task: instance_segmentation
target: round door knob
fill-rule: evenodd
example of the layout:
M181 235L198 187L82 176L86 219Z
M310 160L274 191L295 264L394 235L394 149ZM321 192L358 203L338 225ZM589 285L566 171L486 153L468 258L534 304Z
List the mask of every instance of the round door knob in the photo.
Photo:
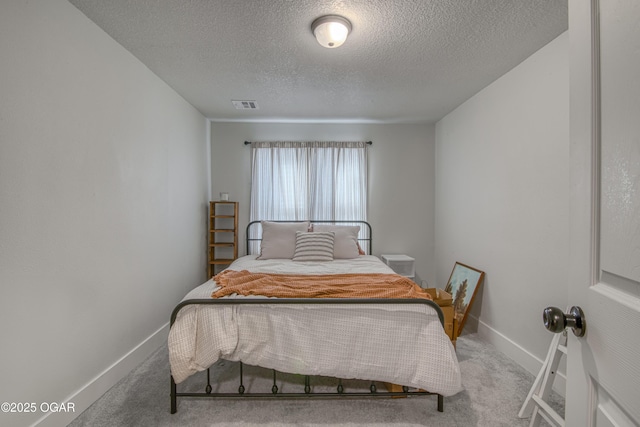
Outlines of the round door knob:
M586 324L584 320L584 314L581 308L574 305L566 315L563 311L556 307L548 307L543 310L543 319L544 325L550 332L557 333L563 332L567 328L571 328L576 336L580 337L584 336L586 329Z

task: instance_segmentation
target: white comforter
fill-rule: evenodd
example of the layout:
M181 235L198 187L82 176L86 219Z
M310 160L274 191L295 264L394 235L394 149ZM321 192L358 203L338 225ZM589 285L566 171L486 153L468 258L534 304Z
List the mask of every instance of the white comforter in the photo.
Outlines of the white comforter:
M269 305L266 297L264 305L187 306L180 311L170 332L168 342L172 376L177 384L198 371L202 371L220 359L232 360L285 372L307 375L319 375L380 381L420 388L447 396L452 395L461 390L460 370L454 348L443 330L435 310L423 304L325 305ZM331 262L296 262L289 260L256 260L255 254L237 259L229 268L257 272L291 274L394 273L375 256L362 256L354 260L335 260ZM185 295L184 300L209 298L217 286L212 279Z

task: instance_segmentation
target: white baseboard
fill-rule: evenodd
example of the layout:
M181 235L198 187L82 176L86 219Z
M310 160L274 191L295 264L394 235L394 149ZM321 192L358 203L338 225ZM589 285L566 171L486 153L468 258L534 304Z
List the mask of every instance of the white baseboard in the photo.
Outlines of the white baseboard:
M491 344L503 353L536 377L540 371L544 362L512 340L473 316L469 316L466 326L471 326L469 330L477 330L478 335L485 341ZM566 377L565 373L558 370L553 383L553 390L563 397L565 397L566 383Z
M66 426L90 406L106 392L147 358L151 354L167 341L169 328L169 324L167 323L130 351L112 365L99 374L84 386L63 400L63 402L73 402L74 406L74 411L64 413L60 412L56 413L49 412L33 424L33 426L44 427L62 427Z

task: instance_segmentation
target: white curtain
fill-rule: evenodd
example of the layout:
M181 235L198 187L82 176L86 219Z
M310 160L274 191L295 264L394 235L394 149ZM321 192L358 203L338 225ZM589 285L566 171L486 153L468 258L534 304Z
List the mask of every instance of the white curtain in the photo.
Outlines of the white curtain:
M252 175L250 220L367 220L367 146L365 142L253 142L251 146L252 166Z

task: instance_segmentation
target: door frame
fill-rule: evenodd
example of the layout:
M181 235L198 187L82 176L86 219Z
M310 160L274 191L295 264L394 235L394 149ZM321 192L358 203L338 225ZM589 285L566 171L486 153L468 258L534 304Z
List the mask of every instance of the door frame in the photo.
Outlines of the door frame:
M569 12L570 50L570 160L571 164L570 245L568 299L573 304L584 307L588 305L588 292L585 287L595 285L598 280L599 259L600 211L600 105L599 0L570 0ZM568 425L590 426L595 422L596 408L596 391L583 366L582 355L589 352L587 341L568 334L567 377L565 418ZM588 313L586 313L587 335L588 331Z

